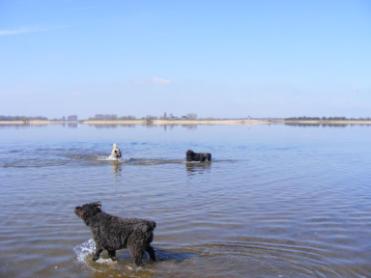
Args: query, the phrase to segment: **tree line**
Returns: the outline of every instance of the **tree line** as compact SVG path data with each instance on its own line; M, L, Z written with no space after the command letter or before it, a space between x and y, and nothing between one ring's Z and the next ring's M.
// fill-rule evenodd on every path
M370 117L356 118L338 117L312 117L302 116L300 117L292 117L286 118L283 120L290 121L340 121L357 120L370 121L371 119Z

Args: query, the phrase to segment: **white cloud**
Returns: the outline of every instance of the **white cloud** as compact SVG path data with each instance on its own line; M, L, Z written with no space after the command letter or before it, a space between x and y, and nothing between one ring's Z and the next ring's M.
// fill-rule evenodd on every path
M152 84L162 86L166 86L171 84L172 82L171 80L164 78L156 76L154 76L153 78L152 76L151 82Z
M45 28L26 27L19 27L21 28L9 29L0 29L0 36L11 36L30 33L44 32L49 30Z
M45 27L32 27L28 26L30 27L21 27L10 29L0 29L0 37L3 36L13 36L25 34L34 33L46 32L48 31L61 29L68 28L67 26L56 26L47 28Z

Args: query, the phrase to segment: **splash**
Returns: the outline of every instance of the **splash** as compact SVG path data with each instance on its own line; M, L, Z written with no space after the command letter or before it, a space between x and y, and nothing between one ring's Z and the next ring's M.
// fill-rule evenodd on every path
M74 247L74 251L76 255L77 259L80 263L86 263L87 257L93 255L96 249L96 247L95 243L93 239L88 239L90 240L86 241L81 244ZM96 262L96 263L105 264L109 264L116 263L113 261L109 258L104 258L100 257Z
M102 161L111 161L118 162L122 162L121 159L118 159L111 156L99 156L97 159L97 160Z
M89 239L89 240L84 242L81 244L74 247L74 249L73 249L77 257L77 260L82 263L85 263L86 257L93 254L95 252L96 248L96 247L95 243L93 239Z

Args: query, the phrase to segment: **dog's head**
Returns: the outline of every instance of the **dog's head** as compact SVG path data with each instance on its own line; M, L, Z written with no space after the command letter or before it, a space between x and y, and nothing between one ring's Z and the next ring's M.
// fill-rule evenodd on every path
M75 214L83 220L88 227L90 223L90 219L100 212L101 212L101 208L102 206L100 202L93 202L95 203L91 203L85 204L81 206L77 206L74 211L75 211Z
M195 154L193 150L187 150L186 155L186 159L189 160L193 159L194 155Z
M120 158L121 158L121 151L117 144L113 144L112 148L111 155L112 156L117 159Z

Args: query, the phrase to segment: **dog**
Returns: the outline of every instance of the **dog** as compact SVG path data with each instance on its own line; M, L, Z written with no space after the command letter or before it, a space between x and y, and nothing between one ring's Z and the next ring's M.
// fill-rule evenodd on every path
M109 159L115 160L119 160L122 157L120 148L119 148L117 144L113 144L111 154L109 157Z
M186 161L189 162L193 161L206 162L211 162L212 158L212 157L211 153L197 153L192 150L188 150L186 153Z
M153 238L153 232L156 226L155 222L149 220L134 218L125 219L105 213L101 209L102 206L100 202L94 202L75 207L75 214L84 221L87 226L90 227L96 246L96 250L93 256L93 261L98 260L100 255L103 250L107 250L109 257L113 260L117 260L116 255L116 250L128 248L134 260L135 265L139 266L143 265L143 257L146 251L149 255L151 261L156 261L155 249L151 245Z

